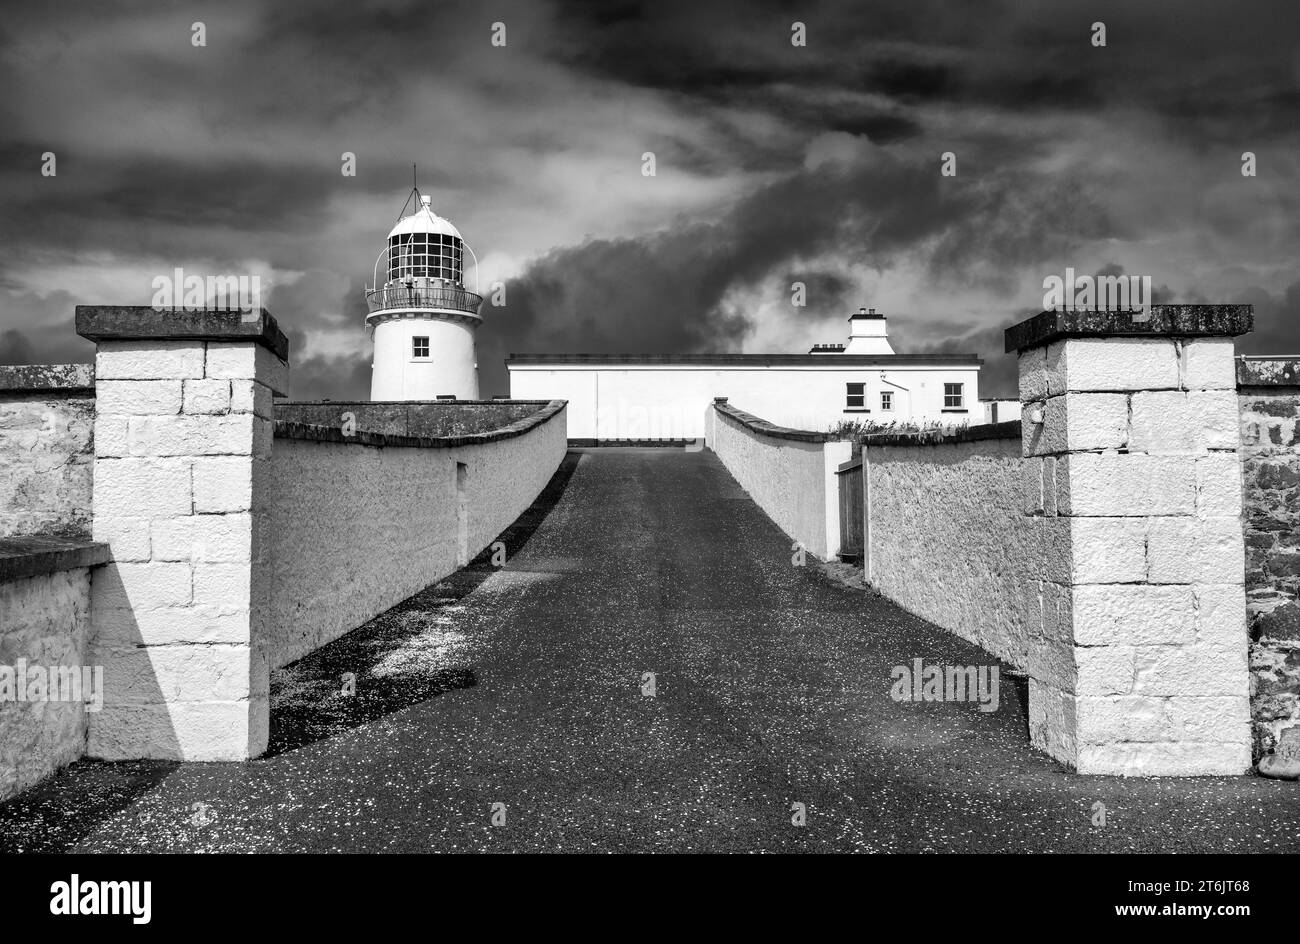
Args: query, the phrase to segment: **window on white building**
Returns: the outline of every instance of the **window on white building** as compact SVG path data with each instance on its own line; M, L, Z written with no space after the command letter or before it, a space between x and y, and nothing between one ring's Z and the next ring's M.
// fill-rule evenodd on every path
M865 383L846 383L846 410L865 410Z
M892 411L893 393L892 391L882 391L880 396L881 398L881 405L880 407L882 411Z
M959 383L944 383L944 410L957 410L964 409L964 403L963 384Z
M414 336L412 339L412 357L416 359L428 359L430 356L430 339L426 336Z

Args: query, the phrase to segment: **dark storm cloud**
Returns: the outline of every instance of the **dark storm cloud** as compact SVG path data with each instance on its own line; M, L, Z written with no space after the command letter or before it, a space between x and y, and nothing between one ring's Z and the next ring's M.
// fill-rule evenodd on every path
M1300 279L1289 285L1283 293L1274 296L1261 288L1248 293L1239 301L1254 305L1255 328L1252 332L1237 340L1238 353L1250 355L1287 355L1300 356Z
M955 279L974 258L1014 258L1021 263L1047 258L1074 245L1082 234L1059 224L1059 209L1080 210L1083 201L1055 180L1003 179L978 186L940 177L931 166L901 160L875 148L851 164L808 168L748 194L717 222L682 226L641 238L594 241L546 254L510 283L507 309L490 315L479 365L496 386L502 385L497 353L665 353L737 350L752 324L742 315L729 314L721 305L728 292L755 283L773 272L791 273L780 288L787 300L790 281L800 277L797 260L848 248L883 269L920 242L934 241L938 247L932 265L935 281ZM843 316L850 307L847 279L812 269L801 277L810 284L814 317ZM982 221L983 232L975 232L971 219ZM791 317L805 317L791 306Z
M1277 274L1297 252L1300 30L1293 4L1191 0L1176 7L1086 0L1054 2L622 2L473 4L386 0L364 4L87 5L69 12L43 4L14 9L0 32L0 358L84 359L90 346L68 333L75 302L145 303L149 275L181 258L232 271L258 263L278 273L271 308L292 336L298 395L364 396L370 370L361 296L375 252L418 159L422 182L481 252L503 256L509 306L485 309L479 349L485 392L505 392L501 358L508 352L735 350L762 328L761 317L820 321L859 305L862 280L917 279L917 309L890 323L910 350L974 351L987 357L985 392L1012 376L993 363L1007 319L1025 314L1023 286L1115 239L1215 265L1227 249L1250 254L1225 265L1259 304L1257 340L1296 346L1294 286ZM1161 289L1181 300L1231 301L1215 283L1189 277ZM661 176L637 190L622 175L646 149L656 152ZM1242 181L1234 164L1246 148L1261 154L1261 180ZM927 291L971 315L954 321L924 306ZM764 316L732 303L779 287ZM788 306L790 281L810 284L809 310ZM486 42L492 21L507 22L510 46L495 50ZM36 176L40 153L59 152L59 177ZM189 46L189 23L208 20L209 47ZM1094 50L1087 41L1093 21L1107 22L1108 48ZM940 153L959 154L958 178L937 175ZM339 176L342 150L358 151L358 177ZM1209 154L1224 174L1203 184L1199 163ZM808 46L790 45L792 21L807 24Z

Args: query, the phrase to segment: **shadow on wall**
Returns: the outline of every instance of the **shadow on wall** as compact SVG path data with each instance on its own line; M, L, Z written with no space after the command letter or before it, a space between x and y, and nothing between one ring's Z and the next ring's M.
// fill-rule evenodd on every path
M455 616L461 601L496 572L491 545L461 569L305 657L272 673L269 757L288 752L372 722L450 691L473 687L478 681L472 666L448 664L447 648L448 630L459 630ZM497 538L517 556L563 494L581 456L569 452L534 503Z

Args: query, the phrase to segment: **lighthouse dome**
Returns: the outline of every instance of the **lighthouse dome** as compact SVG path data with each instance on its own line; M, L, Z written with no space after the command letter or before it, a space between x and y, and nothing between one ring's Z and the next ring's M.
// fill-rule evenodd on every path
M387 255L386 278L388 283L399 282L406 284L450 284L458 286L463 284L465 244L459 231L452 223L433 212L429 197L421 195L421 208L414 213L399 220L387 238Z
M461 233L450 221L437 215L431 208L431 197L421 196L422 205L416 212L399 220L389 233L390 240L410 234L423 233L443 234L454 237L458 240L462 239Z

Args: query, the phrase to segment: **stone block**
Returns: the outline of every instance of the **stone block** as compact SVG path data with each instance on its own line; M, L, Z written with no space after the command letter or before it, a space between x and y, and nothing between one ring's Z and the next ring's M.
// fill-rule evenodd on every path
M187 414L223 414L232 411L232 398L231 381L214 379L184 380L183 410Z
M1138 454L1072 453L1059 459L1057 465L1057 490L1059 513L1073 516L1118 517L1160 515L1189 515L1194 512L1196 495L1195 465L1182 457Z
M250 608L251 573L249 563L211 563L201 562L195 564L193 573L194 601L195 605L227 605L243 609Z
M137 645L156 646L180 644L194 644L203 645L213 643L244 644L250 641L250 611L227 605L187 605L134 611L128 609L105 607L92 610L92 619L99 645L120 648Z
M166 415L179 413L182 405L182 380L105 380L98 381L96 388L96 410L100 416L123 415Z
M177 456L250 455L254 447L254 426L256 419L250 414L232 414L224 416L208 416L144 417L132 419L128 435L132 454L138 456Z
M114 706L213 701L237 701L248 697L250 686L250 651L248 645L212 643L203 645L186 644L115 648L99 646L95 654L105 667L105 702Z
M204 342L195 340L183 341L116 341L99 343L96 354L95 375L97 383L114 380L184 379L203 377L205 357Z
M253 515L244 513L198 515L194 517L193 548L193 559L200 562L223 563L250 562L251 556Z
M1079 747L1077 770L1081 774L1120 776L1233 776L1245 773L1250 767L1250 745L1192 742L1171 743L1125 743L1101 745L1083 745Z
M1117 449L1125 446L1128 438L1128 394L1070 393L1052 397L1044 403L1044 423L1038 424L1022 423L1023 448L1026 455L1038 455L1085 450Z
M1019 469L1022 512L1027 515L1040 515L1044 513L1043 488L1043 465L1045 461L1042 457L1027 457L1021 463Z
M1081 745L1103 745L1125 742L1154 742L1170 740L1174 732L1166 710L1167 700L1159 697L1136 695L1079 698L1075 706L1078 725L1077 738Z
M1075 693L1077 697L1093 696L1122 695L1134 693L1134 660L1135 650L1132 646L1107 645L1098 647L1076 646L1074 653L1076 673Z
M1236 452L1220 452L1198 456L1195 461L1196 491L1195 511L1199 517L1229 517L1242 515L1243 508L1241 462Z
M1198 643L1185 646L1153 646L1135 648L1133 655L1135 677L1133 689L1134 693L1165 696L1242 696L1247 690L1247 648L1244 640L1236 647L1214 647Z
M1132 394L1132 432L1129 444L1131 450L1152 453L1183 452L1203 452L1209 449L1236 449L1240 438L1238 405L1235 390L1199 390L1195 391L1162 391L1140 392Z
M1225 584L1244 579L1245 558L1241 524L1237 518L1159 517L1150 519L1147 541L1148 579L1155 584L1189 584L1194 583Z
M151 523L149 531L154 560L176 562L191 560L191 551L194 516L190 515L155 520Z
M1038 517L1032 521L1034 540L1034 559L1027 565L1013 566L1006 578L1009 582L1025 582L1026 571L1040 580L1063 586L1076 580L1075 542L1072 538L1072 525L1078 519L1055 517Z
M256 380L268 386L276 395L287 396L289 389L289 369L286 363L261 346L245 343L210 342L208 346L206 376L210 378Z
M1211 389L1236 391L1237 385L1235 362L1235 342L1230 338L1196 338L1183 341L1181 345L1180 357L1183 387L1190 390Z
M194 509L196 513L225 513L251 510L253 501L254 462L268 460L255 460L248 456L213 456L194 458L193 466Z
M128 436L129 421L125 416L106 416L100 415L95 418L94 429L94 454L99 457L125 457L130 454Z
M1230 743L1250 745L1250 709L1248 696L1243 693L1237 696L1174 696L1165 701L1171 732L1170 741Z
M266 699L250 699L241 701L115 706L90 716L87 756L108 760L119 760L143 758L196 761L239 761L257 756L265 750L269 720L269 709Z
M1080 584L1134 583L1146 580L1146 541L1147 519L1130 517L1075 517L1060 519L1070 524L1071 583Z
M1031 676L1029 680L1029 723L1031 744L1060 762L1073 766L1077 757L1077 726L1075 712L1075 699L1072 694L1057 687L1046 684Z
M141 562L150 560L152 556L150 533L151 518L136 516L117 517L106 515L94 515L92 522L92 536L94 540L109 544L113 558L116 562Z
M1243 645L1248 636L1247 623L1247 607L1244 587L1238 583L1222 585L1197 585L1192 588L1196 601L1196 641L1205 647L1231 649Z
M1074 392L1103 391L1131 391L1165 389L1177 389L1179 381L1179 364L1173 340L1124 337L1107 338L1071 338L1063 341L1057 371L1064 391ZM1051 356L1049 347L1049 376Z
M1189 644L1195 641L1196 624L1195 599L1191 588L1182 586L1157 587L1138 584L1100 584L1075 587L1072 592L1074 637L1078 645L1088 647L1104 646Z
M230 380L232 394L231 399L231 412L250 412L266 419L274 419L273 410L273 396L271 388L262 383L251 380Z
M1022 352L1018 356L1019 388L1019 397L1022 403L1045 400L1048 395L1047 372L1047 347L1035 347Z
M166 562L125 562L109 564L97 570L92 581L92 605L97 609L114 608L138 610L189 604L192 597L191 574L189 564Z
M191 460L180 458L113 458L96 460L93 482L93 506L96 517L163 517L189 514L192 507L191 474Z

